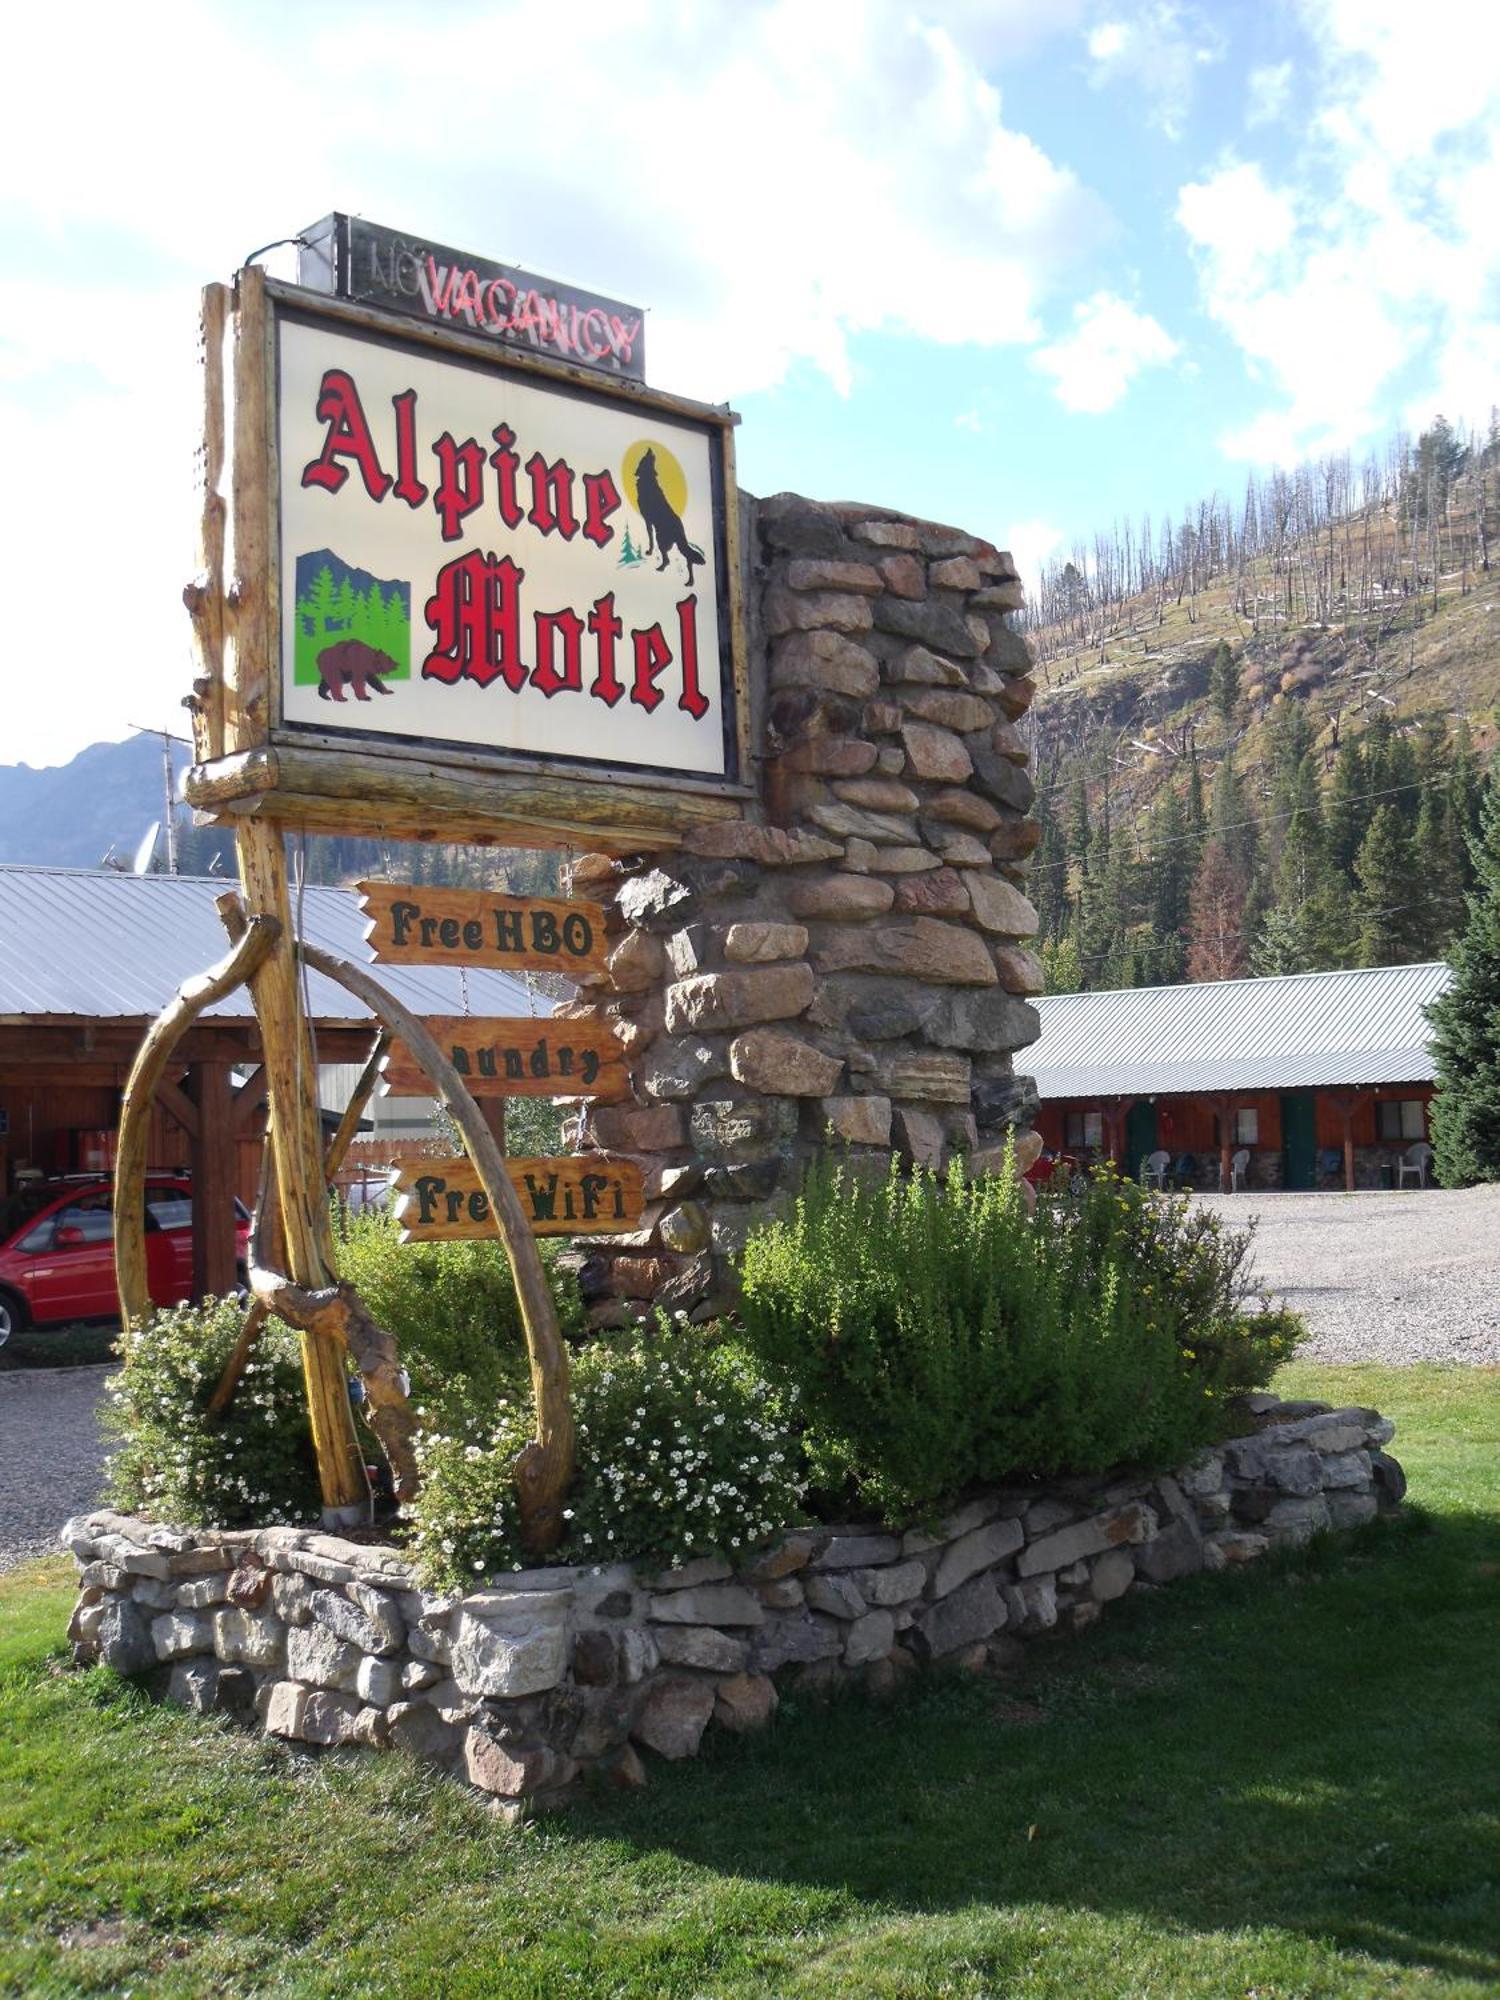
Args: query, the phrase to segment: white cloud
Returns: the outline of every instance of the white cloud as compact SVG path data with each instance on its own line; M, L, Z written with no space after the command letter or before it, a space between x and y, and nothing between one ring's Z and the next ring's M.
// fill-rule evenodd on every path
M1178 344L1154 318L1106 291L1098 291L1073 309L1073 331L1035 352L1034 365L1053 378L1054 392L1064 407L1074 412L1102 413L1120 401L1134 377L1144 369L1169 363L1178 353Z
M83 476L103 510L87 551L91 601L107 578L112 647L63 620L49 641L56 676L34 693L10 692L1 757L68 754L92 735L171 717L188 680L179 589L192 553L190 454L198 396L192 350L198 283L228 273L252 247L337 205L645 304L652 381L716 401L767 388L809 363L847 392L852 336L880 328L940 344L1029 344L1073 260L1101 237L1104 205L1012 121L984 61L1073 26L1082 0L939 0L918 20L902 0L780 0L623 9L609 0L546 8L516 0L427 9L410 0L228 10L207 0L161 0L144 34L139 16L104 3L21 13L9 26L12 75L67 76L67 144L59 144L55 91L14 90L0 134L0 208L9 234L0 397L6 463L34 467L36 480L2 540L12 602L66 604L79 588L80 542L58 530Z
M1417 384L1411 408L1426 422L1440 405L1455 417L1479 415L1500 392L1493 363L1500 346L1500 236L1493 223L1500 197L1500 18L1455 0L1439 0L1417 12L1388 0L1303 0L1303 21L1319 54L1308 146L1275 187L1256 163L1230 162L1180 190L1176 216L1194 249L1203 306L1234 340L1273 401L1221 441L1232 454L1261 460L1349 446L1389 428L1400 384Z
M1218 26L1179 0L1141 0L1127 19L1110 18L1095 25L1084 39L1089 62L1088 81L1096 89L1119 83L1138 94L1148 110L1149 120L1169 138L1179 138L1195 94L1200 70L1224 57L1224 38Z
M1286 111L1293 75L1293 65L1289 60L1275 65L1264 65L1252 69L1248 78L1247 93L1246 124L1252 128L1277 122Z
M977 408L971 408L956 415L953 420L955 428L965 430L977 436L983 434L986 426Z
M1000 537L1001 545L1012 553L1020 576L1030 590L1035 587L1045 560L1064 544L1064 531L1052 523L1040 518L1027 518L1013 522Z

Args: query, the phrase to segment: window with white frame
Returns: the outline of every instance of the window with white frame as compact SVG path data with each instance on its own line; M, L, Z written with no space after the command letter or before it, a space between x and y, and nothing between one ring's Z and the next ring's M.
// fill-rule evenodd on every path
M1426 1138L1425 1106L1422 1100L1382 1100L1376 1103L1376 1126L1378 1138L1385 1141L1420 1141Z
M1255 1147L1259 1141L1258 1109L1254 1107L1237 1107L1233 1114L1233 1141L1236 1146Z
M1099 1150L1103 1145L1103 1118L1101 1112L1069 1112L1065 1120L1065 1144L1070 1148Z

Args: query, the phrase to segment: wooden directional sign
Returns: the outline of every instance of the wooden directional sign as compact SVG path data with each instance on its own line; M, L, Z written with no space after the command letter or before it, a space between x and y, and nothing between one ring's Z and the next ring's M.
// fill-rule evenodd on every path
M475 1097L544 1096L615 1100L629 1092L624 1048L607 1025L549 1019L454 1016L429 1018L426 1024ZM383 1082L388 1095L430 1096L433 1086L403 1044L395 1043L384 1063Z
M509 1158L504 1162L535 1236L613 1233L633 1227L644 1208L643 1172L635 1161L604 1155L545 1158ZM411 1161L397 1168L391 1185L399 1198L395 1211L406 1241L426 1241L495 1238L498 1228L473 1164L465 1157Z
M447 965L515 971L540 970L571 974L602 971L606 954L603 908L594 903L505 896L496 893L366 881L358 884L371 952L377 963Z

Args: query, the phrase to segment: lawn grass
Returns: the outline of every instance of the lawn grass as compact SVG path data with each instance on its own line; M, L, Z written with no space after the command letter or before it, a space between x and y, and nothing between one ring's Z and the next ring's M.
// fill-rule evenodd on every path
M120 1330L117 1323L79 1322L57 1327L31 1328L13 1334L0 1351L0 1371L109 1364L119 1360L118 1345Z
M1500 1985L1500 1371L1301 1368L1278 1387L1378 1405L1396 1417L1417 1510L1336 1545L1123 1601L1083 1638L1039 1649L1015 1681L934 1682L884 1711L851 1699L820 1710L790 1702L762 1740L721 1740L696 1764L654 1767L647 1794L595 1797L564 1817L507 1830L460 1788L397 1758L311 1759L151 1703L106 1672L62 1670L68 1575L59 1565L0 1582L0 1992L20 1994L558 1996L1048 1996L1241 1996L1494 1995Z

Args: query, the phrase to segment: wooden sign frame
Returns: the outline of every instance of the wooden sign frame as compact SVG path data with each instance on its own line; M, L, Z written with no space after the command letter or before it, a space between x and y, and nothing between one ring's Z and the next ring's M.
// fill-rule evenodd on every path
M247 267L229 288L211 285L204 294L202 325L206 393L199 573L184 595L195 622L202 671L192 698L195 756L183 793L201 815L221 825L265 817L288 828L417 840L469 841L521 846L582 846L617 853L677 845L690 827L736 816L751 795L748 678L731 412L625 382L602 383L595 372L546 356L499 350L480 337L277 283ZM659 413L707 434L720 530L717 567L721 629L727 640L723 681L724 776L375 736L324 732L283 718L277 440L278 326L283 318L333 329L619 408Z

